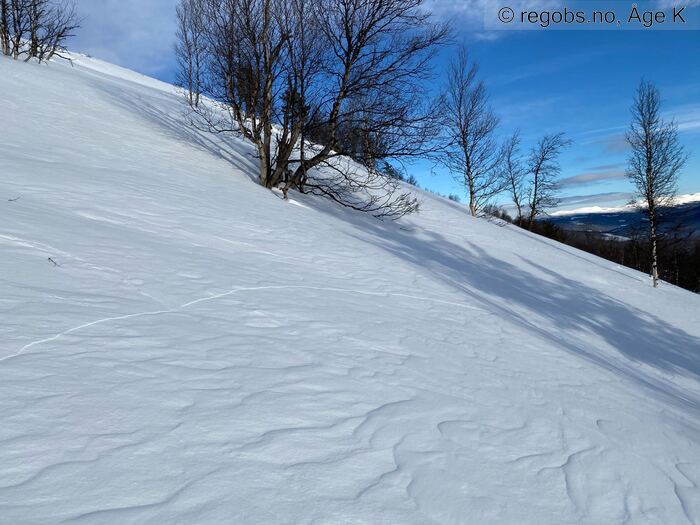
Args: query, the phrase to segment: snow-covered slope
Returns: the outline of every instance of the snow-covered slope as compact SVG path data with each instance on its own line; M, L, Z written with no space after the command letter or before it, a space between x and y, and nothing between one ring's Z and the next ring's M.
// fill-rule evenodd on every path
M58 63L46 67L0 60L0 523L553 523L700 523L700 297L667 285L653 291L646 276L510 227L470 218L462 207L425 194L421 213L396 223L381 222L312 197L295 195L291 204L251 182L256 165L246 144L228 145L184 126L179 97L167 86L83 56L74 67Z

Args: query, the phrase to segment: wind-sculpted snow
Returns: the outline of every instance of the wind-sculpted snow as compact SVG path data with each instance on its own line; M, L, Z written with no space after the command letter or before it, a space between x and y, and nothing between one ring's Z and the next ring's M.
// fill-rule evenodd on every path
M668 285L653 291L646 276L502 224L470 218L463 208L421 192L422 213L392 224L350 212L318 198L295 194L291 203L251 182L256 162L246 144L199 133L186 126L179 95L166 86L83 56L72 67L58 63L43 67L0 60L0 113L4 130L0 140L0 523L537 523L700 523L700 298Z

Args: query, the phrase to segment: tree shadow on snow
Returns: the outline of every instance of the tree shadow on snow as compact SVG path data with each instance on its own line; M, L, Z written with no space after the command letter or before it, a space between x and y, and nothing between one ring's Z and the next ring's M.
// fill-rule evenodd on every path
M195 128L188 119L186 102L183 94L181 104L174 112L170 112L150 102L132 89L124 89L118 85L118 80L113 83L93 82L92 87L107 96L112 101L127 112L141 117L148 123L159 126L168 136L180 142L195 146L223 160L254 182L258 183L257 172L259 168L257 161L253 156L251 147L249 154L233 146L244 144L243 139L231 140L231 135L225 134L218 135ZM165 106L172 106L172 98L177 96L170 93L163 93L153 90L153 99L163 97Z
M638 365L643 364L667 373L675 374L696 380L700 379L700 340L656 317L617 300L576 280L571 279L524 256L518 256L523 264L515 265L489 255L483 248L467 241L464 246L455 243L436 232L419 228L406 232L396 223L387 223L374 220L362 220L363 228L370 236L356 236L412 264L425 269L444 283L479 301L490 311L521 326L534 335L640 384L677 403L700 410L700 398L675 386ZM586 339L592 337L604 341L616 351L600 351L598 346L585 344ZM578 332L578 337L571 337L572 332Z

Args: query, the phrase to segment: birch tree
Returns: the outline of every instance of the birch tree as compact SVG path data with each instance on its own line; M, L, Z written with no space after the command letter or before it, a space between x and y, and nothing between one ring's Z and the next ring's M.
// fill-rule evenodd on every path
M470 212L474 216L492 198L508 187L500 166L504 154L495 136L499 120L490 107L486 88L483 82L477 79L478 66L470 61L465 48L460 48L449 69L447 91L444 103L445 123L447 146L440 158L442 163L464 187L468 196Z
M507 186L507 190L516 209L516 223L521 226L523 222L523 216L526 204L526 183L527 171L521 160L519 149L521 141L519 132L515 132L512 136L507 139L503 147L503 162L502 166L503 176Z
M564 133L543 136L531 150L528 161L528 174L530 178L527 195L529 212L528 217L528 222L531 232L537 217L544 213L546 209L557 206L560 202L557 196L559 185L557 179L561 171L559 157L563 150L571 145L571 141L564 138Z
M648 219L649 236L651 256L651 273L654 287L658 287L659 273L659 239L661 235L659 229L664 207L671 205L677 190L678 176L689 158L678 138L678 127L674 121L665 121L661 115L661 99L658 88L643 80L637 89L631 110L632 120L626 139L631 149L626 176L634 185L641 202L641 209Z
M206 52L206 45L204 19L205 3L199 0L184 0L176 7L177 27L175 51L179 66L178 70L177 81L180 87L184 88L188 98L188 104L198 108L202 89L202 75L203 63Z

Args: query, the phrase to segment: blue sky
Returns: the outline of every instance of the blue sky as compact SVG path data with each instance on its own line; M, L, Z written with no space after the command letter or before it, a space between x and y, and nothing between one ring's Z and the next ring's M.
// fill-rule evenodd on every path
M517 9L523 0L462 0L431 0L428 5L440 16L452 20L457 39L466 43L473 58L480 63L481 76L489 88L493 105L502 122L501 132L504 136L515 129L521 129L525 150L542 134L564 131L575 143L562 157L563 207L612 206L627 202L633 189L623 176L626 156L623 136L630 117L629 108L634 90L642 76L656 84L662 93L666 114L678 121L682 141L692 156L680 179L679 193L700 193L700 30L574 30L484 31L484 16L510 4ZM77 0L79 11L86 17L83 27L71 43L72 48L167 81L173 80L174 62L172 51L176 0ZM407 167L418 178L421 185L440 192L463 194L463 189L446 173L434 170L426 162ZM528 2L533 9L562 7L560 0L533 0ZM689 0L678 5L688 5L686 13L699 18L700 0ZM597 6L609 4L618 10L633 3L622 0L596 1ZM667 8L677 2L670 0L647 2L647 7ZM445 69L450 54L444 53L436 64L438 73ZM586 1L565 3L571 6L585 6Z

